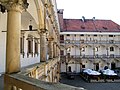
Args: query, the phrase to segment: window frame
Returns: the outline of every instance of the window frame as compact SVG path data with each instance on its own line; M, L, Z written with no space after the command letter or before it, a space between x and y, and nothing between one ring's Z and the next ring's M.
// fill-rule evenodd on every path
M114 46L110 47L110 51L113 52L114 51L114 47L112 47Z

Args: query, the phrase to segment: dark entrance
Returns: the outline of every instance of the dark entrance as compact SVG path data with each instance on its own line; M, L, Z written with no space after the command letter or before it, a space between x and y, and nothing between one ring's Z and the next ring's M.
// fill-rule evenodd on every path
M71 72L71 66L68 67L68 72Z
M111 64L111 68L112 70L116 68L116 64L113 62Z
M99 63L96 63L96 71L100 70L99 69Z

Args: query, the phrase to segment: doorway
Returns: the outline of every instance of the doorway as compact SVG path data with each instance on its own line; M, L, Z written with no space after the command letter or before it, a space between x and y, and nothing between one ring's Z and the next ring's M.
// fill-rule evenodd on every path
M71 72L71 66L68 67L68 72Z
M96 63L96 71L100 70L99 69L99 63Z
M116 67L116 65L113 61L111 64L111 68L113 71Z

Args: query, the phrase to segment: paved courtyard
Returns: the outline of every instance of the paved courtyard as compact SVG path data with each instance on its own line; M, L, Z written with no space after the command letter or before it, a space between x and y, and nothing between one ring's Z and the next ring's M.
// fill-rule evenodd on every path
M88 90L120 90L120 83L88 83L83 80L83 78L82 80L80 76L75 76L75 79L71 80L69 79L64 75L61 76L61 81L60 82L65 84L72 85L70 86L82 87Z

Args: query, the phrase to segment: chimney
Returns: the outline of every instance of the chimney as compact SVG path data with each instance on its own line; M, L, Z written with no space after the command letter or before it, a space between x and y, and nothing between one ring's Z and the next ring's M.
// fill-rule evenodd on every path
M57 13L62 14L63 14L64 9L58 9Z
M85 18L86 17L82 16L82 21L85 22Z
M95 21L95 17L93 17L93 21Z
M58 17L60 25L60 29L63 30L63 13L64 9L58 9L57 14L58 12Z

